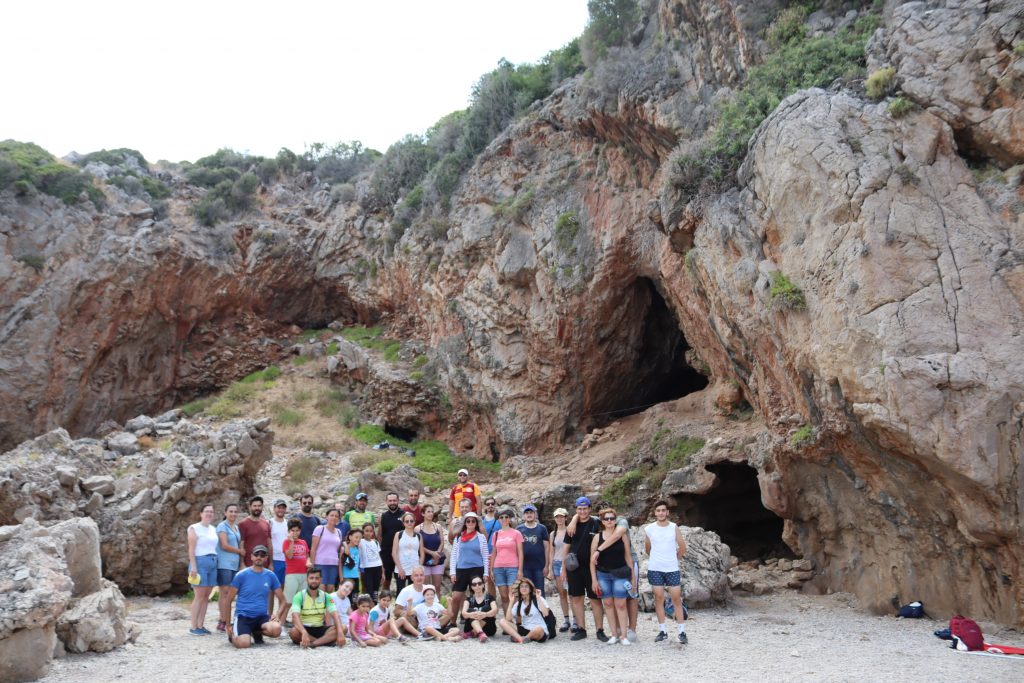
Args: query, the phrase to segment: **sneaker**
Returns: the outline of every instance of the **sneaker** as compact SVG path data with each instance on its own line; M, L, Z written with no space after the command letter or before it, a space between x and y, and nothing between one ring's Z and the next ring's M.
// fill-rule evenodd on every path
M563 633L569 631L571 627L571 626L567 619L558 630Z
M431 635L426 633L421 633L417 639L417 640L422 641L429 641L434 639L434 636Z
M461 634L461 639L463 640L467 640L472 637L472 633L471 632L463 631Z
M220 632L226 632L226 622L224 621L218 621L217 625L216 630Z
M656 637L654 642L662 642L667 640L668 636L666 632L662 631L661 630Z
M579 627L578 624L574 621L571 626L571 630L574 634L578 629L579 631Z
M603 629L597 629L596 634L597 639L602 642L608 642L609 638L605 633Z
M585 629L578 628L573 634L570 638L571 641L578 641L587 638L587 633Z
M688 638L686 632L682 632L678 634L677 639L680 644L687 644L688 642Z
M619 642L617 637L613 636L609 638L607 638L605 642L610 645L613 645Z
M201 627L197 630L201 632L201 635L210 635L213 633L204 627Z
M205 634L203 629L198 628L194 628L189 630L189 633L192 635L198 636L207 635Z
M636 642L637 638L636 632L632 629L628 629L627 632L627 639L632 642Z
M478 637L479 641L482 643L486 643L488 640L488 636L484 633L480 633Z
M621 645L627 646L629 646L632 644L630 640L628 638L624 638L620 641Z
M403 635L399 635L398 639L397 637L398 642L403 644L407 643L409 639L407 636Z

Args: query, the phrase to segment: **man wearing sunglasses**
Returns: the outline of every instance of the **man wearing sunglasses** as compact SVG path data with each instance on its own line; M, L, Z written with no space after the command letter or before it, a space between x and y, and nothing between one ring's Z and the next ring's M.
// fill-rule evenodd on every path
M238 601L234 621L226 627L229 640L237 649L246 649L253 645L262 645L264 636L277 638L281 635L283 621L288 608L280 582L272 571L265 568L268 561L268 548L258 544L251 553L252 565L236 574L223 599L227 600L227 613L231 614L231 606L237 596ZM281 607L278 613L272 617L266 609L272 594L276 597Z
M591 501L586 497L581 495L576 501L576 515L566 530L567 553L575 555L578 565L575 569L566 571L569 597L574 617L579 627L571 637L570 640L581 640L587 638L584 604L584 595L590 598L597 638L606 643L608 639L603 630L604 614L600 596L593 590L593 582L590 569L590 550L593 537L600 532L600 522L591 515Z

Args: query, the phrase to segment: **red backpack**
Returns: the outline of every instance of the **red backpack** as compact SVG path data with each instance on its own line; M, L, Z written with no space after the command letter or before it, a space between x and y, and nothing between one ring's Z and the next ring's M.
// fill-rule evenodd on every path
M982 650L984 646L984 641L982 632L977 622L958 614L951 617L949 624L950 634L959 640L968 651ZM956 649L964 649L959 647Z

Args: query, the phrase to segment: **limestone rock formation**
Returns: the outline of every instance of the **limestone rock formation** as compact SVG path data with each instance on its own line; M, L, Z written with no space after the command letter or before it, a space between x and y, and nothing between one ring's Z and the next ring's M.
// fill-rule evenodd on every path
M219 511L228 502L239 502L252 492L256 474L269 458L273 436L268 420L241 420L212 428L186 420L159 422L173 425L159 447L109 460L97 456L109 442L90 439L72 440L63 429L50 432L0 456L0 522L12 523L30 519L45 520L75 519L84 515L97 521L99 531L95 539L85 537L90 531L55 526L53 533L74 539L72 548L89 548L92 541L99 541L103 559L103 575L132 593L159 594L174 586L187 585L185 527L197 520L201 504L212 503ZM87 585L89 594L100 590L99 555L94 562L71 563L73 576ZM76 484L67 484L54 475L54 467L77 475ZM152 562L156 556L179 559ZM88 571L88 581L77 576ZM143 432L149 425L138 425Z
M722 543L718 535L700 528L683 526L682 531L688 550L680 562L683 601L690 607L704 607L725 604L731 597L728 574L730 559L730 548ZM653 591L647 578L648 557L644 551L644 529L639 526L630 528L630 542L636 550L640 571L638 586L641 610L649 612L654 611Z

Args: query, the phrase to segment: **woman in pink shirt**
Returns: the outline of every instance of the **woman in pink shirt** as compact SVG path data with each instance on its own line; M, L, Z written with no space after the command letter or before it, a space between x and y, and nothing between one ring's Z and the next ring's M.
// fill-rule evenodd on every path
M493 548L494 558L491 568L491 577L498 589L503 608L509 605L509 587L523 578L522 570L523 562L523 545L524 539L521 533L511 526L513 512L506 508L499 512L498 518L501 524L501 528L495 531L491 539Z

